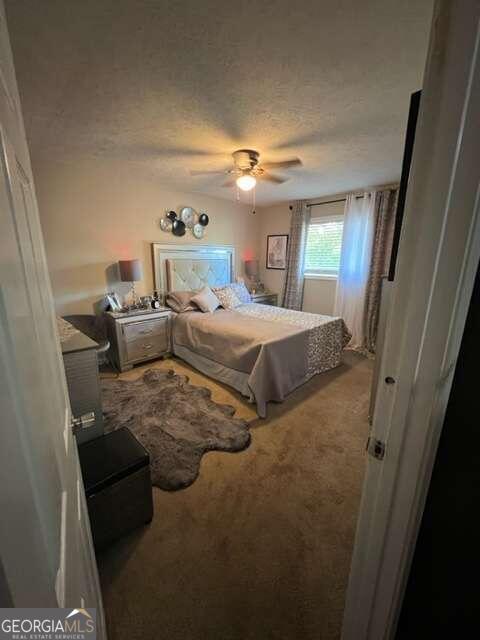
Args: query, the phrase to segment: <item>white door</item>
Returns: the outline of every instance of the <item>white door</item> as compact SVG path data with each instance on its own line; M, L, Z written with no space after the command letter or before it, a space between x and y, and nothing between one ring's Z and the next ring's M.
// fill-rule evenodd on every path
M479 155L480 121L480 4L477 0L436 0L402 232L396 278L391 293L372 430L372 436L386 444L383 461L368 455L367 467L344 615L343 640L382 640L393 638L448 399L480 255L480 170Z
M97 607L98 637L105 637L100 593L75 443L70 426L70 410L61 355L57 341L54 311L33 183L3 5L0 2L0 403L1 429L0 454L0 560L10 599L14 606L57 607Z

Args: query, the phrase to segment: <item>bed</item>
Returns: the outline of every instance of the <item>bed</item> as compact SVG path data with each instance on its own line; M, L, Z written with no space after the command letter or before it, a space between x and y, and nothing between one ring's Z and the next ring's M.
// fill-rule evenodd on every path
M286 396L313 376L338 366L341 362L343 349L351 338L343 319L247 302L232 310L219 309L212 313L193 311L175 314L172 326L172 349L175 354L206 375L233 387L256 404L258 416L266 417L268 401L282 402ZM215 288L235 282L235 255L233 247L186 245L163 245L154 243L153 252L156 287L163 291L183 291L201 288L206 285Z

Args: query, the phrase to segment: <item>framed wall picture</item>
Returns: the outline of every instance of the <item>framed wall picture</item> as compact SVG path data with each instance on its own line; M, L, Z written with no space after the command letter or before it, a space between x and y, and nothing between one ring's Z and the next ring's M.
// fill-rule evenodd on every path
M267 235L267 244L266 267L268 269L275 269L282 270L286 269L287 251L289 235L285 234L280 235Z

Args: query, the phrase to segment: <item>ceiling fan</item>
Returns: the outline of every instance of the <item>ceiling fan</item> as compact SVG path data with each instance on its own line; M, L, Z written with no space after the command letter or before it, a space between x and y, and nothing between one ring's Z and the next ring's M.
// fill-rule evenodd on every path
M302 166L302 162L299 158L295 158L283 161L259 163L259 152L248 149L241 149L232 153L234 164L233 168L220 171L190 171L191 176L213 174L223 174L232 176L222 186L229 187L236 184L238 188L244 191L249 191L255 187L257 180L263 180L278 184L285 183L288 179L269 173L268 169L286 169L297 166Z

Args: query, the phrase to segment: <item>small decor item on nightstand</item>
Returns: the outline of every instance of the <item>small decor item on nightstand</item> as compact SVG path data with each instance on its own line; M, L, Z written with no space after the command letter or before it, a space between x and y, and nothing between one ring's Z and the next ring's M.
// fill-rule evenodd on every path
M250 293L253 295L259 294L263 294L265 292L265 288L263 284L259 282L259 283L251 287L250 288Z
M146 309L147 309L151 308L152 300L153 302L153 297L149 295L144 296L140 297L140 304L141 308Z
M116 311L121 311L122 307L117 294L114 292L109 292L105 297L106 302L111 311L118 312Z
M164 296L163 294L159 294L158 291L154 291L153 296L151 302L151 307L154 309L158 309L164 306Z

